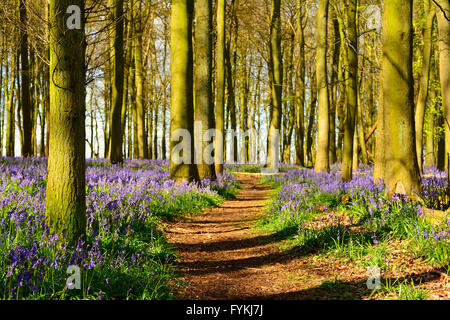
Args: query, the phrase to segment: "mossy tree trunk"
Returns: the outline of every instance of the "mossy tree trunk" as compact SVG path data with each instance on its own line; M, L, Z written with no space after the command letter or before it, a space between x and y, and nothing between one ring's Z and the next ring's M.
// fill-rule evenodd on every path
M444 115L443 119L445 131L445 166L447 169L449 181L450 179L450 167L448 166L450 157L449 158L450 150L450 20L450 2L447 0L436 0L435 5L439 36L438 40L439 62L439 71Z
M215 126L216 130L218 133L215 138L215 172L218 174L223 172L223 163L225 159L224 151L225 131L224 133L225 99L225 43L226 45L225 36L225 16L226 0L217 0L217 16L216 20L217 25L216 27L217 31L216 60L216 95Z
M111 164L119 163L123 161L122 146L123 142L122 125L122 108L126 109L123 104L124 80L124 63L123 34L124 30L123 7L123 0L109 0L109 4L111 12L110 17L113 29L111 34L111 53L110 51L112 76L111 79L111 104L110 127L110 134L109 153Z
M190 0L172 0L171 17L171 94L170 157L170 178L178 182L187 181L195 181L199 180L197 167L194 163L194 141L193 136L194 132L193 123L194 119L193 100L193 70L192 25L194 10L194 3ZM191 141L174 141L176 131L182 129L190 136L179 139L188 139ZM178 153L174 152L175 146L179 143L183 143L187 148ZM185 158L187 155L187 162L180 158Z
M145 80L143 64L143 22L141 1L137 1L134 5L133 11L133 15L135 19L134 24L134 42L133 47L135 71L136 99L136 117L135 119L137 126L138 157L141 159L146 159L149 157L148 152L148 147L145 122L146 113L144 88Z
M348 38L347 47L345 50L346 54L344 54L346 91L346 114L344 128L344 135L342 159L342 180L347 181L352 179L352 164L354 144L355 129L357 109L358 81L358 29L356 16L357 14L357 0L348 0L345 7L345 13L347 26L346 26Z
M85 178L85 54L84 15L84 0L50 0L50 104L50 139L46 196L46 215L51 231L60 235L64 234L66 240L70 243L76 242L80 236L85 235L86 223ZM81 10L81 29L68 30L66 24L67 16L66 12L69 5L77 5Z
M318 96L318 130L317 147L314 170L317 172L329 171L329 102L327 74L327 29L329 0L319 0L319 3L317 15L317 37L316 60L316 72Z
M390 0L385 3L383 18L383 98L384 126L385 166L386 186L390 193L412 194L420 192L421 186L420 175L417 161L414 128L414 95L412 65L412 47L413 33L412 24L413 0Z
M195 128L196 152L197 157L201 156L201 161L197 165L200 180L206 177L216 179L214 163L207 164L203 156L204 151L212 141L205 140L205 134L207 130L214 128L214 123L210 121L213 120L214 106L212 95L212 39L212 0L197 0L195 12L196 18L195 41L195 111L194 120L201 124L201 130L197 131L200 128Z
M302 4L305 2L301 0L297 0L296 6L297 16L296 24L297 32L296 30L299 56L298 57L298 68L296 82L296 118L295 129L296 133L295 152L295 163L301 166L305 166L304 151L305 130L304 125L305 121L304 117L305 99L305 46L303 21L303 11Z
M425 112L425 107L427 102L429 87L430 67L432 48L432 38L433 24L436 13L432 4L432 0L424 0L425 18L426 18L425 27L423 30L423 48L422 71L420 79L419 92L415 112L415 127L416 153L420 172L422 171L423 161L423 131Z
M270 27L270 40L269 49L270 53L271 87L270 125L269 126L267 158L268 168L275 169L279 160L279 148L278 148L280 136L282 113L282 102L283 80L283 69L281 45L281 17L280 12L281 0L272 0L271 8Z

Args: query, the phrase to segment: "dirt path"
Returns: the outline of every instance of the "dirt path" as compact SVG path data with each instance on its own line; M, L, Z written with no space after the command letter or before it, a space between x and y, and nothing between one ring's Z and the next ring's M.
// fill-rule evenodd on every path
M179 266L182 274L178 280L187 285L175 287L177 298L190 300L233 299L365 299L370 298L371 290L367 290L367 277L365 269L336 260L302 252L301 248L281 249L286 239L292 236L288 234L266 234L255 228L258 220L264 215L271 193L270 188L258 182L261 176L253 174L238 174L238 178L243 188L235 199L224 202L220 208L213 208L199 216L167 225L166 232L168 241L175 246L179 256ZM433 299L448 299L447 282L442 279L443 275L441 271L430 268L422 269L415 273L433 294Z
M319 262L311 263L311 257L302 257L298 251L284 251L274 244L280 240L272 235L257 234L254 230L254 226L262 215L270 197L270 188L258 182L260 177L256 175L243 174L238 176L242 189L236 199L227 201L219 208L215 208L191 219L171 224L166 231L169 242L175 245L179 254L181 270L183 274L180 280L186 281L188 285L177 289L177 297L183 299L311 299L329 298L329 287L323 287L323 282L333 276L329 264L323 264ZM360 291L361 280L349 286L352 295Z

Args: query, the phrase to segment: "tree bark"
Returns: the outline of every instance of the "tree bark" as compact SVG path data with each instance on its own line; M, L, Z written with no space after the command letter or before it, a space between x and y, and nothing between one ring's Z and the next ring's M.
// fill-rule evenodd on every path
M226 0L217 0L217 28L216 26L217 31L216 62L216 103L215 118L216 116L215 127L217 133L215 139L215 171L217 175L223 172L223 164L225 159L224 150L225 134L224 130L225 102L225 46L226 42L225 37L225 14Z
M344 60L346 67L345 77L346 87L346 118L344 126L344 135L342 167L342 181L348 181L352 179L352 164L355 130L355 118L358 106L357 105L358 101L357 97L358 93L358 38L358 29L356 16L357 8L357 0L349 0L345 9L345 13L347 25L348 41L348 47L345 49Z
M412 42L413 38L412 21L412 14L413 0L389 0L385 5L383 19L384 32L383 37L383 74L384 124L385 135L384 139L385 149L385 162L386 184L387 189L390 193L417 194L421 189L420 175L415 151L414 116L414 95L412 65Z
M426 20L425 27L423 31L424 43L423 48L422 73L420 79L419 93L415 110L415 127L416 153L418 162L419 170L422 171L423 161L423 129L426 105L428 96L430 72L430 68L432 45L432 38L433 24L436 14L432 4L432 0L424 0L425 14Z
M124 80L124 65L123 34L124 30L123 7L123 0L109 0L109 4L111 12L110 17L113 27L111 38L111 51L110 55L111 59L111 68L112 72L111 83L112 88L110 125L110 137L109 150L110 162L113 164L123 162L122 146L123 142L122 125L122 109L126 109L123 104Z
M280 12L281 0L272 0L270 23L270 42L269 46L270 56L271 82L271 100L270 121L268 139L268 153L267 157L268 167L273 170L276 169L279 158L279 147L282 111L283 72L283 68L281 46L281 19Z
M187 0L172 0L171 25L171 101L170 150L170 178L178 182L187 181L198 181L199 179L197 167L194 163L193 159L194 155L193 123L194 119L193 114L193 59L192 36L193 6L193 1ZM176 130L184 130L187 135L182 138L190 140L181 142L186 146L179 154L174 153L174 149L178 141L174 141ZM183 161L184 156L187 161Z
M317 15L317 37L316 60L316 72L318 95L318 132L317 147L314 171L319 172L329 172L329 101L327 77L327 63L326 59L327 51L327 29L329 0L319 0L319 5Z
M84 235L86 230L85 170L85 52L86 44L84 32L84 0L50 0L50 21L51 25L50 42L50 95L51 99L50 118L50 147L46 193L46 216L51 231L64 236L66 241L75 244L79 237ZM69 5L78 5L81 10L81 29L68 30L66 26L66 10Z

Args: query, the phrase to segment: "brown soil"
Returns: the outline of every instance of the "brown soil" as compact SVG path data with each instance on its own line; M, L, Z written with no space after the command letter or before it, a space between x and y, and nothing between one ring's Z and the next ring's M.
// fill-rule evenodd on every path
M366 270L332 258L325 258L312 254L302 253L301 248L281 249L284 240L282 234L276 237L272 234L266 234L255 228L257 221L265 214L266 206L271 195L270 187L258 182L261 176L254 174L239 174L238 179L243 188L235 199L225 201L221 207L208 210L201 215L169 224L166 229L167 240L175 246L179 257L179 264L182 274L179 279L183 285L177 285L175 289L177 298L190 300L205 299L360 299L367 299L371 291L366 288ZM436 298L447 299L446 294L447 280L441 272L429 268L423 271L420 278L425 279L432 285L438 285Z

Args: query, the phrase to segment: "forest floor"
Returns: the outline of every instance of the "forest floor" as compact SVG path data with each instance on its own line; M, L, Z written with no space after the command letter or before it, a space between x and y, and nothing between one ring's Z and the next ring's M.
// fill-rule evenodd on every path
M267 207L273 193L270 187L260 182L260 174L236 174L242 188L236 198L224 202L221 207L210 209L199 215L167 224L165 232L169 242L174 246L178 256L179 277L174 285L175 295L178 299L197 300L238 299L375 299L395 297L386 292L373 294L367 287L367 276L365 268L340 260L312 253L304 254L301 248L288 245L293 233L267 233L257 223L267 212ZM424 265L415 266L414 260L404 262L412 266L404 279L419 280L424 288L429 292L432 299L450 299L449 280L447 274L441 270Z

